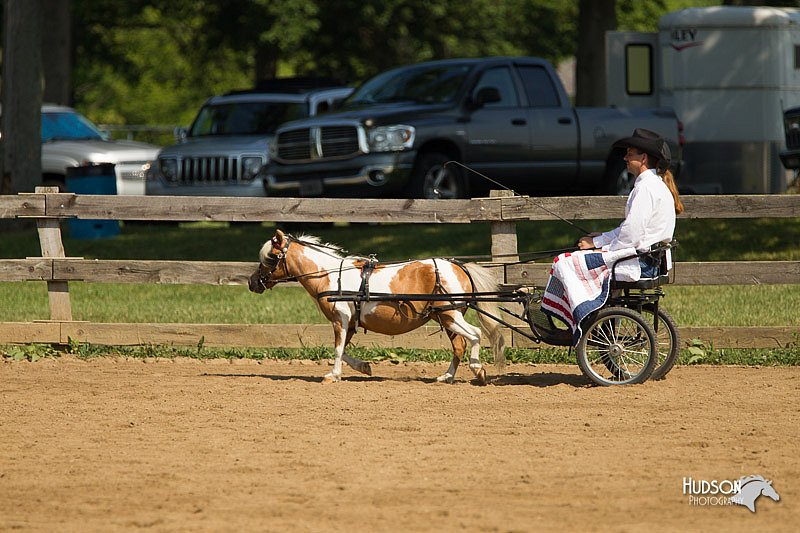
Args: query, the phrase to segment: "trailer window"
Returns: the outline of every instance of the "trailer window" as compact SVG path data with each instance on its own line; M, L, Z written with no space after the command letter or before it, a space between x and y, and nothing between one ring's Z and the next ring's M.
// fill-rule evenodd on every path
M625 62L626 72L626 90L628 95L651 95L653 92L652 47L648 44L628 44L626 47L626 58Z

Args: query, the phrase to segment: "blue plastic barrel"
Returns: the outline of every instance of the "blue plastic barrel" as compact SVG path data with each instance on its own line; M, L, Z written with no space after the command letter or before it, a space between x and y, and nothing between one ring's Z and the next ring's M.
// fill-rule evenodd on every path
M115 165L110 163L96 165L67 168L66 177L66 187L68 192L80 194L116 195L116 184ZM74 239L89 239L112 238L120 233L119 220L68 219L69 235Z

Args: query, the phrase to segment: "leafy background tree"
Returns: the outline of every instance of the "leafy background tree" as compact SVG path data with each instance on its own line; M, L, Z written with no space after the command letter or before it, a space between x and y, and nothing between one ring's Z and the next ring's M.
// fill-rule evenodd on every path
M584 51L596 52L602 30L587 38L588 30L578 31L581 7L604 5L616 20L590 21L590 28L598 24L625 30L655 31L660 15L683 7L717 5L723 1L657 0L510 0L499 3L489 0L337 0L130 0L42 0L70 3L72 35L67 42L72 51L70 102L96 122L108 124L189 124L200 104L211 95L251 86L259 79L276 76L299 75L330 76L354 84L393 66L438 58L518 54L542 56L555 63L577 55L581 64L597 62ZM597 70L578 82L591 93L597 87ZM774 1L769 5L796 5L800 2Z

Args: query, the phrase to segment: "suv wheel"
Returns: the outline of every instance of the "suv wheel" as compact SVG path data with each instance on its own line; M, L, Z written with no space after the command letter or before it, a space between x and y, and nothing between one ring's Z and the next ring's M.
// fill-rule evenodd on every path
M451 159L440 153L425 153L419 158L414 170L411 183L410 196L415 198L436 199L450 199L467 198L468 190L466 181L460 169L454 165L444 165Z

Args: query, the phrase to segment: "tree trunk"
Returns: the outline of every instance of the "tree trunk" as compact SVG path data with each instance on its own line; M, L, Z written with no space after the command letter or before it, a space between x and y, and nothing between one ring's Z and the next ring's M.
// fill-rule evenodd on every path
M615 30L617 26L616 15L616 0L579 0L579 11L578 36L576 76L576 99L575 104L579 106L606 106L606 76L605 35L606 31Z
M35 186L41 183L41 137L42 69L41 47L42 43L42 0L5 0L4 25L4 36L2 91L2 116L1 120L3 174L2 193L34 192Z
M258 85L259 81L269 79L275 78L277 74L277 48L267 44L257 45L255 52L255 70L254 74L255 80L255 85Z
M71 62L71 40L72 32L70 0L43 0L43 33L42 54L44 78L45 80L43 101L63 105L72 105Z

